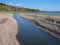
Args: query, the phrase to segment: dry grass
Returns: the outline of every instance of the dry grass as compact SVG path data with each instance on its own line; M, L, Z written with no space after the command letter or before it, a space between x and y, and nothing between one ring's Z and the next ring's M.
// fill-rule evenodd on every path
M39 14L35 15L29 15L31 14L28 15L24 14L26 15L22 15L20 14L21 17L28 19L34 22L36 25L45 29L45 31L52 35L57 38L60 39L60 15L37 15ZM47 31L47 30L48 30L49 31ZM54 34L55 35L53 35L53 34Z

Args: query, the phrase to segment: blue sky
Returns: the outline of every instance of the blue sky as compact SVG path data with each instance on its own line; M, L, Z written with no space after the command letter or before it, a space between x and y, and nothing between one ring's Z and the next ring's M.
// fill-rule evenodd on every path
M30 8L38 9L46 11L60 11L60 0L0 0L0 2L6 3L6 4L15 6L19 6L23 7Z

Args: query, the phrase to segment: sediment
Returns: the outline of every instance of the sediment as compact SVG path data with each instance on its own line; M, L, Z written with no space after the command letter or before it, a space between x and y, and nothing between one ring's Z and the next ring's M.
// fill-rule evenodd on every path
M14 15L13 14L9 15L11 14L1 14L0 12L0 45L20 45L18 41L17 40L16 36L18 31L17 23L13 17L10 15Z

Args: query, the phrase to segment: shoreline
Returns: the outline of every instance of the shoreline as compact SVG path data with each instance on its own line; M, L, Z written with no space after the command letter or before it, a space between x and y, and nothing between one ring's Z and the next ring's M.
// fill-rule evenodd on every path
M37 26L39 28L43 30L41 31L43 31L56 38L60 40L60 34L57 34L51 31L50 32L48 28L46 29L44 28L46 27L44 27L37 22L39 21L34 20L34 17L33 19L29 17L28 18L29 14L28 16L23 14L20 14L21 17L31 22Z
M18 30L18 28L16 20L14 18L12 13L8 13L0 12L0 39L1 37L0 42L1 42L0 45L20 45L20 44L17 39L16 37Z

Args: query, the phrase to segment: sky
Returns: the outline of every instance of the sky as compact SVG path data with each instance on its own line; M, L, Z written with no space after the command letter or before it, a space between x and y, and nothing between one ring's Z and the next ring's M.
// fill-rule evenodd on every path
M2 3L6 3L6 4L14 6L18 6L22 7L35 9L39 9L43 11L60 11L60 0L0 0L0 4L2 1Z

